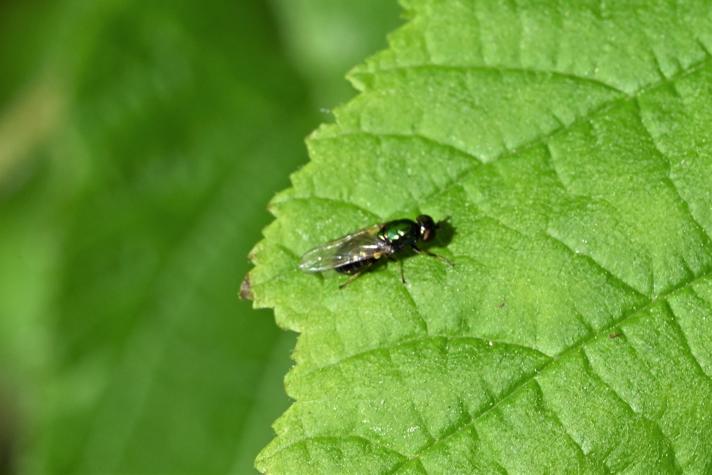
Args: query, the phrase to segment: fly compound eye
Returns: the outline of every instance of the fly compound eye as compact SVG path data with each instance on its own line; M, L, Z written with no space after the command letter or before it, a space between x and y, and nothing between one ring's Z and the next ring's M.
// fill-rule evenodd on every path
M430 216L426 215L421 215L416 218L416 222L420 225L420 236L423 241L429 241L433 239L435 235L435 231L436 225L434 221Z

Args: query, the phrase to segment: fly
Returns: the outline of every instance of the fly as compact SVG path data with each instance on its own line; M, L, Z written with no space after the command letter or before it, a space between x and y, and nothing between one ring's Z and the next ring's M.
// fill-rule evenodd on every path
M309 251L303 255L299 267L303 272L323 272L331 269L350 276L346 281L338 287L343 288L384 258L396 260L396 255L407 249L443 260L452 266L453 264L447 259L417 246L421 242L432 241L439 226L429 215L419 215L414 221L407 219L401 219L373 225L354 232L335 240L327 242ZM401 261L401 281L405 283Z

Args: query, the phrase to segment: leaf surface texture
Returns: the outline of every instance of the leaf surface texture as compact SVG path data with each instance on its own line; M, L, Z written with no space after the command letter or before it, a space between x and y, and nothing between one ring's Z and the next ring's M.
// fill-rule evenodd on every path
M295 402L275 424L277 436L256 461L259 469L269 473L357 473L584 472L657 471L701 473L712 469L712 204L712 60L712 11L708 2L528 2L411 0L403 2L409 21L389 37L389 47L352 71L350 78L361 94L336 111L334 123L323 125L308 140L311 162L292 177L293 187L279 194L270 205L276 217L252 255L256 265L251 275L257 306L274 308L279 325L300 333L286 389ZM455 235L432 248L455 262L454 269L420 255L404 260L407 285L402 285L397 264L369 273L339 292L339 277L306 275L296 270L300 255L315 245L373 223L423 212L440 219L450 216Z

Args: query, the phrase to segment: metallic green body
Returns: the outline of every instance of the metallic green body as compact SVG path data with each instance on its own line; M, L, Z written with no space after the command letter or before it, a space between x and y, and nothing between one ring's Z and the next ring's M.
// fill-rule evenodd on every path
M420 225L413 221L406 219L392 221L385 223L379 232L378 237L386 242L392 247L395 252L407 246L415 245L420 238Z

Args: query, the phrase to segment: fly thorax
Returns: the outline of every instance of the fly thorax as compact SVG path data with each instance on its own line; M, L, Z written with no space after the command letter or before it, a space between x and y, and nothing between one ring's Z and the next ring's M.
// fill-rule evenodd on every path
M390 244L394 251L399 250L404 247L415 243L418 239L419 227L415 222L408 220L397 220L385 224L379 233L379 237Z

